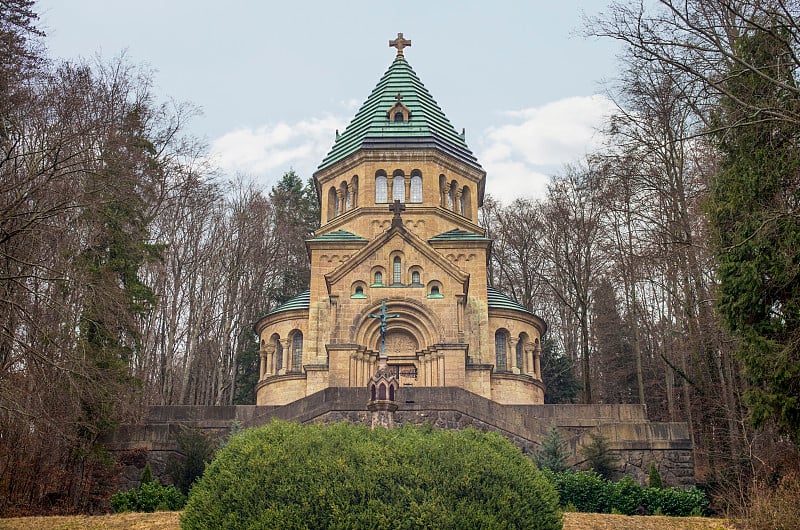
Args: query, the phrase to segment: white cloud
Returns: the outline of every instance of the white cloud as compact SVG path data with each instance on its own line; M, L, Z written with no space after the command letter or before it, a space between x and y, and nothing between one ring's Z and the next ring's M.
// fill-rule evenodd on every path
M487 129L481 139L478 159L487 171L487 192L507 203L520 196L540 197L544 195L549 176L558 172L564 164L576 162L600 146L602 142L602 136L597 130L614 110L614 105L609 99L601 95L565 98L542 106L503 113L510 122Z
M294 168L302 179L309 178L334 143L336 129L343 130L346 118L328 115L321 118L312 118L293 123L282 122L264 125L257 128L242 128L229 132L211 142L211 152L215 163L228 174L244 173L268 184L277 179L290 168Z

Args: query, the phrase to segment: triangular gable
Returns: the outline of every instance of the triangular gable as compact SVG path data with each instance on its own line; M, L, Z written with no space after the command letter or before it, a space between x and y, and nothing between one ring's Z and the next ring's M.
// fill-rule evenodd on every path
M353 255L346 261L325 276L328 292L331 293L331 286L339 281L360 264L374 254L394 237L398 236L404 239L408 245L415 249L426 258L439 267L448 275L463 285L466 294L468 286L469 274L461 270L434 249L424 240L412 232L406 230L403 225L392 227Z

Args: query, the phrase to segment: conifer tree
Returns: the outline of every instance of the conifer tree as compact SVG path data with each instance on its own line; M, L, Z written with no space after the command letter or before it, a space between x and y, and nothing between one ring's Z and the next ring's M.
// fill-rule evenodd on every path
M567 462L569 455L567 448L567 444L560 436L557 428L553 426L545 439L543 440L541 449L535 453L534 458L539 469L547 469L555 473L560 473L569 469Z
M771 111L783 107L798 108L794 73L787 58L794 52L786 47L785 28L770 27L739 38L735 52L750 68L733 67L726 81L729 97L724 99L717 120L719 145L724 155L721 171L714 178L709 208L719 285L718 308L728 328L741 339L738 356L749 384L745 398L755 424L760 425L772 419L796 441L800 443L800 215L800 158L798 154L799 125L780 119L780 113ZM765 109L755 113L752 108Z

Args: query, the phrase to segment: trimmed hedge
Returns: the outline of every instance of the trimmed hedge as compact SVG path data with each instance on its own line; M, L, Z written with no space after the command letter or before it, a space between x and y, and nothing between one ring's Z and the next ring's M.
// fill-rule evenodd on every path
M390 430L369 428L345 423L328 426L274 422L267 426L246 430L232 437L191 490L189 500L181 519L183 529L228 528L398 528L509 528L560 529L562 525L556 490L511 443L498 435L469 429L461 432L408 427Z
M645 509L647 513L674 516L704 515L707 511L708 501L704 492L696 488L685 489L641 487L628 476L616 482L605 479L593 471L580 471L578 472L551 473L545 472L545 476L552 482L558 492L560 505L579 512L596 513L618 513L626 515L634 515L640 507Z

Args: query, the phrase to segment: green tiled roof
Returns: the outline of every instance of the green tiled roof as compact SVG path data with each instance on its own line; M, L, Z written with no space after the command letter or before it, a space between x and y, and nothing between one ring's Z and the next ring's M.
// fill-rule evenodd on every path
M452 240L480 240L485 241L489 239L481 235L458 229L454 229L437 235L429 239L429 242Z
M532 312L505 294L491 287L487 287L488 306L489 308L504 309L508 309L522 311L526 313L533 314Z
M268 313L270 315L281 312L299 309L304 309L308 310L310 306L310 290L307 290L288 300L283 304Z
M365 238L341 229L330 233L315 237L308 241L359 241L363 242L368 240Z
M475 167L480 168L476 158L467 145L463 136L458 134L404 57L397 57L393 62L342 134L338 135L332 148L317 170L328 167L360 149L429 148L439 148ZM397 93L401 96L400 102L411 111L410 120L403 122L395 122L386 114L397 102Z

